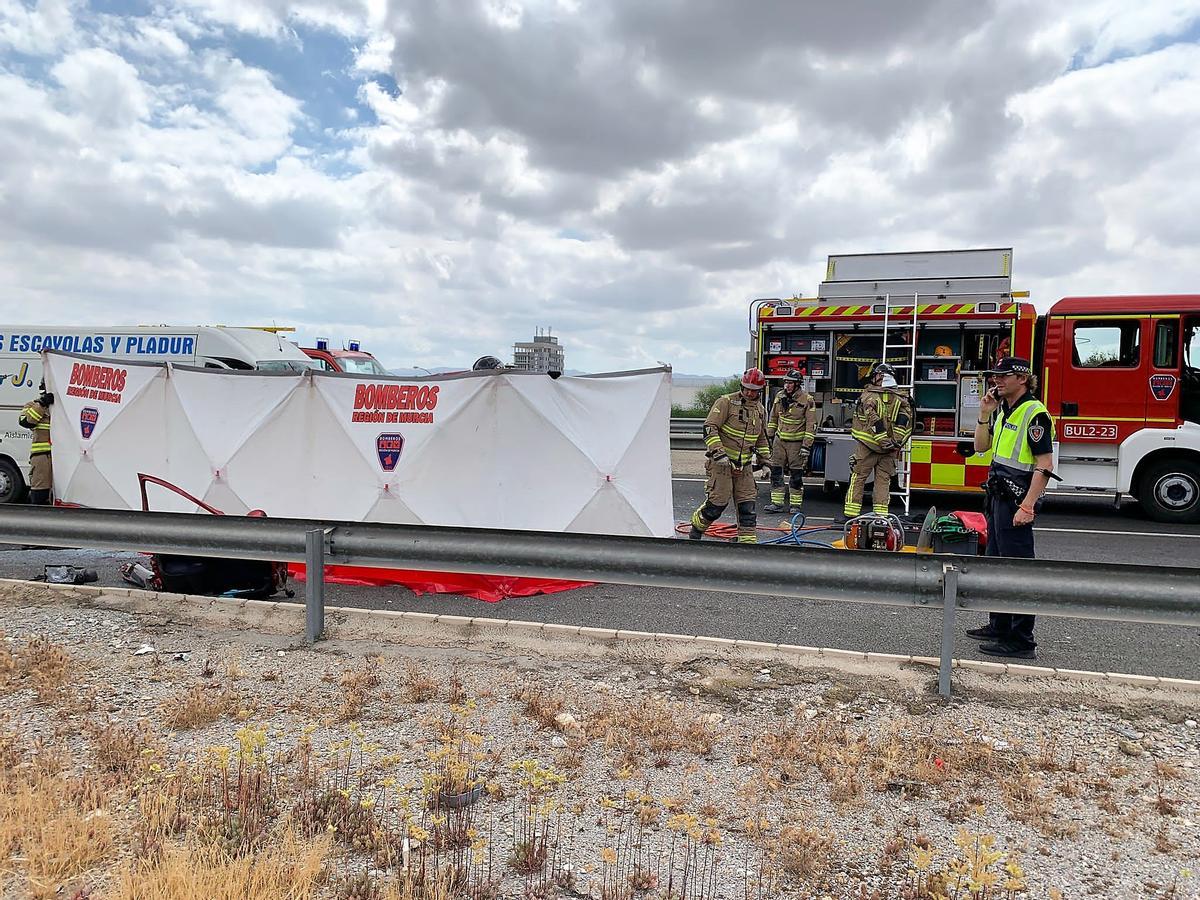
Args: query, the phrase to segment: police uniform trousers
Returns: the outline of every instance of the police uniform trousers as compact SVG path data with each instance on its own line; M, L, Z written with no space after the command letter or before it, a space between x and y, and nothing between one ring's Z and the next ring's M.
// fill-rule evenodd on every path
M850 460L851 477L843 512L848 517L858 516L862 511L862 499L867 478L874 472L873 503L873 512L882 515L887 513L890 501L891 484L896 472L896 452L871 451L860 442Z
M988 528L986 555L1034 559L1034 537L1032 524L1014 527L1013 518L1017 510L1017 503L1008 497L997 496L993 493L988 495L986 506L986 516ZM1025 614L991 613L989 619L991 627L997 634L998 641L1011 643L1022 649L1035 647L1034 634L1035 615Z

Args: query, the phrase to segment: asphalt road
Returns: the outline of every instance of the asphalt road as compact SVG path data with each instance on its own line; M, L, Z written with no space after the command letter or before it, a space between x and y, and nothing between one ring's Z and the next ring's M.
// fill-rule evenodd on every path
M417 596L405 588L332 585L327 586L328 604L541 621L657 632L697 634L869 651L937 656L940 648L940 612L815 601L793 601L752 595L599 585L549 595L507 599L495 605L455 595ZM1039 557L1048 559L1193 567L1200 565L1200 526L1168 526L1146 520L1134 504L1115 510L1110 500L1074 497L1048 499L1036 529ZM1042 616L1037 627L1040 665L1200 679L1200 628L1132 625ZM32 578L48 563L69 563L97 568L101 584L121 584L116 566L135 555L63 550L10 550L0 553L0 577ZM700 479L676 478L673 483L676 520L685 521L702 498ZM840 506L810 487L806 503L809 524L828 524ZM942 503L945 509L979 508L970 498L929 495L914 497L914 509ZM956 656L984 659L961 631L984 619L981 614L964 616L955 650ZM783 517L762 515L759 523L772 525ZM299 584L296 601L303 601L303 584ZM781 546L777 552L796 552Z

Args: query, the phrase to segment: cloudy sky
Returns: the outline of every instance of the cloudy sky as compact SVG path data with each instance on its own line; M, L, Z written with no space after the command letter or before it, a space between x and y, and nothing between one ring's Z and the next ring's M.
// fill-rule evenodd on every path
M1200 5L1193 0L943 0L731 3L726 0L181 0L160 4L129 0L0 0L0 288L5 322L291 324L304 336L358 337L390 367L467 364L483 352L508 357L512 342L550 325L567 346L569 367L595 371L670 362L681 372L731 373L742 366L748 298L814 293L828 253L1012 245L1015 287L1030 289L1039 307L1072 293L1200 292Z

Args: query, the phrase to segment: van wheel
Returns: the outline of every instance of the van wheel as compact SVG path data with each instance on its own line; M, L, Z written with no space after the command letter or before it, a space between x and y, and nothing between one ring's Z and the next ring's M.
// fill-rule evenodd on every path
M0 503L16 503L24 499L26 487L24 480L19 468L9 459L0 457Z
M1153 463L1148 466L1140 479L1138 495L1139 502L1146 514L1155 521L1182 524L1200 523L1200 465L1190 459L1176 458Z

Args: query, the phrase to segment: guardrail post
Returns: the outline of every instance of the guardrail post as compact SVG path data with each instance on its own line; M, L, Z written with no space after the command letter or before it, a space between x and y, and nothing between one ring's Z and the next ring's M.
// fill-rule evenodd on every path
M951 694L951 673L953 657L953 647L955 628L955 613L957 601L959 570L954 565L943 565L943 621L941 650L939 672L939 695L948 699Z
M307 530L305 538L306 560L305 576L306 580L305 598L306 612L306 642L312 644L319 639L324 627L324 531L320 529Z

